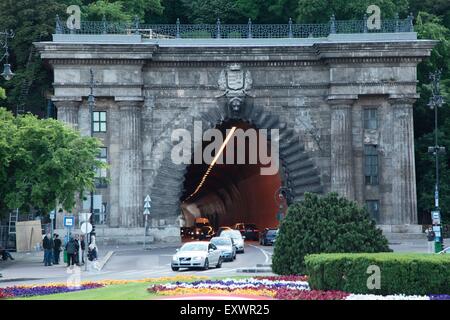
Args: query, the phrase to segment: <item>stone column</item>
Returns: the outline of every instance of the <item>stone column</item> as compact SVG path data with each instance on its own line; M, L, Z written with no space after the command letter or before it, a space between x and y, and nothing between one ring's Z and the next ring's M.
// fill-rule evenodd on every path
M119 107L120 121L120 166L119 193L120 227L138 227L142 225L143 205L142 189L141 128L141 111L144 100L140 97L116 97L115 99Z
M331 106L331 187L331 191L336 192L350 200L355 200L354 176L352 136L352 106L356 98L352 96L329 96L328 100Z
M392 135L393 139L392 154L392 166L393 170L392 183L392 194L393 220L390 224L417 224L417 209L416 186L415 168L414 145L413 116L413 104L415 101L415 97L407 97L391 95L389 100L391 105L393 122Z
M57 109L57 119L63 122L69 126L74 129L78 129L79 125L78 116L82 101L82 97L53 97L52 101L55 105ZM56 228L64 228L63 223L63 218L66 213L56 213ZM76 206L72 212L76 212L81 203L78 199L78 193L75 198L77 199Z
M57 109L57 119L67 124L73 128L78 130L78 117L79 111L81 104L81 97L64 97L62 98L53 98L52 102L53 101Z

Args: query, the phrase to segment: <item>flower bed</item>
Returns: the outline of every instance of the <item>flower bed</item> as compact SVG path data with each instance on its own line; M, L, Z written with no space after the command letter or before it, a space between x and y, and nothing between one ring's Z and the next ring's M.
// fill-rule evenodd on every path
M0 298L28 297L42 295L47 295L51 294L71 292L92 289L97 288L104 287L104 285L100 283L84 283L79 286L75 287L71 287L66 285L60 284L54 284L38 286L16 286L8 287L0 289Z
M347 292L335 290L326 291L318 290L311 290L305 276L274 276L270 277L257 277L241 279L232 279L195 281L188 283L177 281L179 282L168 283L150 286L147 291L165 296L214 295L231 295L236 296L241 295L267 297L283 300L439 300L450 299L449 295L431 295L427 296L409 295L387 295L387 296L368 294L352 294Z

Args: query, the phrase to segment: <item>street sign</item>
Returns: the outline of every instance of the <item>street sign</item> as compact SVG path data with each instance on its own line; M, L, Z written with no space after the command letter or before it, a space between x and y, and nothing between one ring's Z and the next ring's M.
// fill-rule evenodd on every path
M90 233L92 230L92 224L88 222L84 222L83 224L82 222L81 229L80 227L82 233L85 234Z
M74 216L64 216L64 220L63 218L64 223L64 227L65 227L69 228L74 227Z
M82 222L89 221L92 214L90 213L79 213L79 217L80 223Z
M51 220L55 219L55 211L54 210L50 212L49 217Z
M147 195L144 200L144 215L148 215L150 214L150 210L149 210L151 207L151 199L149 195Z

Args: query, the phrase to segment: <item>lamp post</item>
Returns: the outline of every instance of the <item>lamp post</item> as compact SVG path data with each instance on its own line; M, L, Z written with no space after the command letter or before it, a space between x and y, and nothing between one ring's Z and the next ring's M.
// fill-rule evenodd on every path
M93 71L94 70L90 69L90 93L88 97L88 103L90 118L90 137L94 137L93 111L95 104L95 97L93 93L95 83L94 82L94 76ZM91 189L90 194L90 212L91 214L89 223L90 222L93 226L94 206L94 193ZM85 252L90 242L90 237L91 233L87 233L86 235L85 244ZM87 266L88 260L86 257L85 262L85 270L87 270Z
M434 210L432 213L432 219L437 223L432 223L439 228L439 237L437 234L435 243L436 251L440 251L438 246L439 246L441 242L437 240L441 239L442 235L440 227L440 219L439 196L439 155L445 153L445 147L438 145L438 108L442 107L444 102L443 98L440 94L440 84L441 70L438 71L431 73L429 77L431 81L432 90L430 99L428 105L433 111L434 108L435 120L435 141L434 146L428 147L428 153L433 155L435 158L435 169L436 179L434 191Z
M14 74L11 69L11 65L9 63L9 56L8 39L13 39L15 34L14 34L13 30L6 31L2 32L0 32L0 36L4 36L4 40L2 42L0 39L0 46L5 49L5 53L1 56L0 61L6 60L3 67L3 71L0 75L7 81L11 80L14 75Z

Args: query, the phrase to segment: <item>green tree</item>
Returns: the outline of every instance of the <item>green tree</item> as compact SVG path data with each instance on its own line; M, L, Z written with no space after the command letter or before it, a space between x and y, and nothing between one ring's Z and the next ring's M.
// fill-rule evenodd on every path
M299 0L298 7L298 21L302 23L321 23L329 21L332 14L335 14L337 20L358 19L362 19L369 5L378 5L381 10L381 18L392 18L397 13L400 15L406 15L408 12L408 0L360 0L356 1L340 0Z
M427 152L429 146L434 146L434 111L429 108L428 104L431 93L431 89L428 77L430 73L438 69L442 69L441 86L441 93L444 97L445 104L438 110L439 116L439 132L438 143L449 150L450 146L450 109L448 103L450 99L450 29L443 25L442 18L425 12L418 12L415 28L420 39L431 39L439 41L432 52L431 57L420 63L418 67L418 86L417 90L420 96L414 107L415 131L416 140L415 145L416 175L419 223L430 223L430 211L434 206L435 166L434 157ZM450 221L450 173L449 169L450 161L450 152L441 156L439 160L440 169L440 204L444 221Z
M51 40L51 35L54 31L55 21L56 14L63 15L66 7L66 0L2 0L0 3L0 31L12 29L15 33L15 37L10 42L10 61L16 75L12 80L8 81L0 80L0 85L7 89L8 95L5 105L9 110L15 110L16 106L21 102L21 91L27 78L33 81L29 93L25 100L26 111L43 116L47 104L46 95L51 89L51 72L44 68L43 64L36 54L31 55L31 62L27 67L27 62L31 53L34 53L33 48L33 42L38 41Z
M305 272L304 258L307 254L318 253L369 252L383 252L390 251L387 240L382 234L381 230L377 229L374 221L370 218L365 209L356 203L339 196L335 193L331 193L323 197L307 193L303 201L291 205L285 218L281 223L274 250L272 269L276 274L301 274Z
M104 15L108 21L131 21L137 15L142 21L146 15L161 15L164 9L159 0L123 0L119 1L103 0L96 0L82 6L82 11L83 17L87 20L100 21Z
M96 158L98 154L100 145L99 140L89 137L82 137L79 132L68 127L61 122L51 119L41 120L30 114L22 116L16 118L4 108L0 108L0 212L4 213L13 208L19 208L27 212L31 209L39 209L46 212L54 208L57 203L68 209L72 209L76 201L75 196L78 192L82 197L84 191L93 189L95 174L94 167L104 167L103 163Z

